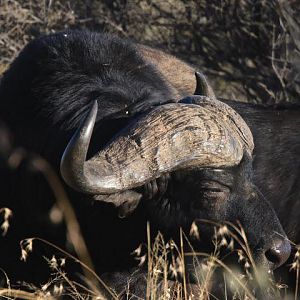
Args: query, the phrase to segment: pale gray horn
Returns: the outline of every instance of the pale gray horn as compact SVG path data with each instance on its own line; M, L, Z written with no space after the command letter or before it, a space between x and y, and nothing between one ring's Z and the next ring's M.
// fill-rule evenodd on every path
M97 101L95 101L92 106L90 110L69 142L65 150L61 159L60 170L62 176L65 181L73 188L77 190L85 190L86 186L93 185L93 182L90 181L90 177L89 170L85 167L86 157L97 114L98 106Z
M229 167L239 164L245 150L253 151L245 141L245 135L240 132L251 132L241 117L235 115L229 110L224 114L224 104L218 101L203 101L203 103L191 104L175 103L158 106L148 113L136 118L97 153L86 162L86 156L97 113L97 102L95 102L87 116L68 144L61 161L61 173L66 183L75 189L85 193L100 194L108 194L120 192L140 186L166 173L179 169L213 167ZM246 139L252 140L252 136L246 135ZM234 128L238 125L243 128Z

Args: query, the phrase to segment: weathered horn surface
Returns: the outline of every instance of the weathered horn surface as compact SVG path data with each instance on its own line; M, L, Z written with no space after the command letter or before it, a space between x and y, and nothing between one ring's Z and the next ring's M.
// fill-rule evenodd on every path
M252 134L250 129L242 117L232 108L228 105L220 101L215 98L204 96L192 95L194 96L189 96L185 98L181 99L179 103L192 104L198 105L206 108L207 109L213 110L220 116L220 120L224 118L231 124L231 128L239 138L243 140L246 149L251 153L253 152L254 148L254 143Z
M149 181L158 177L163 173L185 168L206 167L229 167L239 164L243 156L244 151L252 151L251 143L252 139L251 132L241 117L229 109L224 111L224 104L218 101L213 101L200 101L195 104L185 103L175 103L158 106L146 114L136 119L117 135L105 147L89 160L85 161L91 135L97 113L97 103L95 102L88 115L69 143L62 158L61 165L61 173L67 184L76 189L86 193L111 194L140 186ZM246 127L241 130L237 126ZM246 136L243 131L247 131Z

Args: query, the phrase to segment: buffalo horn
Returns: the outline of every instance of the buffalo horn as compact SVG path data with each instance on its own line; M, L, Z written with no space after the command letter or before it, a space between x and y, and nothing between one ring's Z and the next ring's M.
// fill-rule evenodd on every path
M215 93L214 92L212 88L208 82L206 78L203 74L199 72L195 72L196 82L196 88L194 94L195 95L199 95L208 97L212 99L216 99Z
M232 114L230 110L223 112L224 104L216 100L211 102L207 101L195 104L175 103L158 106L146 114L134 120L97 153L93 157L86 161L87 152L97 113L97 102L94 103L88 114L68 144L61 160L61 173L66 183L75 189L85 193L98 194L107 194L116 193L140 186L166 173L179 169L213 167L217 168L237 165L241 161L244 151L252 151L251 145L252 138L250 130L243 121L239 123L234 120L238 117ZM246 138L250 139L250 143L245 143L245 136L242 132L247 132ZM239 125L243 128L235 128Z

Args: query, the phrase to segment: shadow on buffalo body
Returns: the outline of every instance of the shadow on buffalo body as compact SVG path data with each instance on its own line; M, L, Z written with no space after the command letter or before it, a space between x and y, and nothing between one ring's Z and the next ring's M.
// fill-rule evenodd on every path
M95 120L96 110L95 103L65 150L62 160L61 170L64 178L69 185L84 192L107 194L101 201L110 201L119 200L114 203L117 207L130 207L127 189L134 189L136 196L133 200L133 208L137 207L135 201L147 212L147 217L156 231L162 232L167 239L172 238L178 243L179 227L187 233L191 225L195 221L201 233L201 240L193 244L195 250L210 252L211 239L214 234L212 227L202 225L199 221L205 219L219 223L239 221L247 234L247 247L253 251L249 253L253 263L263 267L267 273L272 271L283 264L289 257L291 247L273 209L256 187L252 180L252 144L251 135L242 119L224 104L210 98L193 96L182 100L180 104L166 104L133 121L102 150L86 161L86 154ZM156 139L151 127L155 127L155 122L166 129L164 138L160 133L159 140L155 140L153 153L142 148L151 138ZM213 125L222 127L221 143L222 147L213 148L213 138L218 139L218 133L211 130ZM175 145L174 136L180 140L165 157L159 156L163 152L161 147L167 144ZM200 128L199 122L210 134L196 132L197 139L202 140L198 145L193 139L192 132ZM232 149L225 161L223 156L219 154L224 149ZM227 127L224 120L219 124L217 120L222 118L225 110L225 117L230 116ZM189 140L184 139L185 128L188 128ZM190 154L189 142L193 144L193 154ZM176 111L179 107L181 115L179 119ZM182 146L180 138L187 144ZM151 170L147 170L147 164L151 165ZM207 108L204 115L202 107ZM117 161L121 166L113 165ZM118 157L122 157L121 164ZM126 136L124 144L121 143ZM192 273L190 277L194 281ZM162 165L157 166L161 161ZM219 114L219 118L214 117ZM138 187L143 184L143 188Z
M149 220L154 232L160 231L167 239L171 237L177 242L180 226L187 235L194 220L199 228L200 240L193 243L196 251L210 251L214 234L213 227L203 224L198 220L207 219L219 223L240 221L248 236L249 246L252 250L255 261L267 270L272 270L282 264L290 253L290 247L274 211L255 186L252 179L253 141L251 131L243 119L230 107L216 99L204 76L197 74L197 96L192 96L179 101L164 75L140 53L139 47L128 41L107 35L77 31L49 35L36 40L26 47L5 74L0 86L0 116L8 122L16 139L16 143L45 157L61 175L74 209L97 271L101 272L132 268L134 264L130 252L140 243L146 241L146 224ZM30 177L24 182L20 182L20 188L14 192L14 202L30 226L32 233L37 227L38 232L57 241L57 236L48 233L48 224L38 219L40 215L48 215L56 200L46 181ZM56 233L65 235L64 229L60 228Z

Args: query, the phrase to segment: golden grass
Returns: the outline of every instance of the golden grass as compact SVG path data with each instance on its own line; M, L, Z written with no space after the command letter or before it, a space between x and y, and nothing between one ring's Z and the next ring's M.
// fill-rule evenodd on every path
M128 284L123 286L123 290L114 291L114 287L109 288L94 271L72 255L45 240L34 238L22 242L22 248L28 256L30 251L34 251L33 243L42 242L59 251L68 261L72 260L78 263L92 275L96 284L92 283L90 279L85 277L85 286L68 278L70 276L62 270L66 260L58 259L54 256L46 259L52 271L57 275L39 288L31 286L32 292L28 292L28 286L21 286L17 289L9 287L0 289L0 295L10 299L16 298L29 299L54 299L68 295L74 299L129 299L134 296L143 299L155 299L159 300L180 299L219 299L214 296L213 282L216 271L222 269L224 274L224 299L229 299L230 294L235 299L257 299L252 290L253 286L265 291L269 290L269 294L275 299L298 299L297 287L293 296L286 291L282 294L281 289L286 286L277 283L264 271L257 268L255 272L253 266L248 263L250 261L249 254L239 249L243 270L236 270L226 265L218 255L221 247L227 247L231 243L225 244L223 239L230 240L230 232L224 236L218 234L228 225L216 227L215 248L214 253L203 253L192 250L188 252L183 251L183 243L189 244L189 239L181 230L181 240L180 245L176 245L174 241L165 242L162 234L158 234L154 241L148 240L147 250L142 251L140 246L135 252L141 268L147 263L144 274L144 281L140 283L144 293L136 294L134 274L128 278ZM195 284L190 284L185 274L185 260L185 259L192 256L197 280ZM299 255L300 251L298 247L291 269L296 273L298 287L299 284Z
M55 30L61 30L75 23L75 17L74 12L70 9L69 4L64 1L51 1L29 0L1 0L0 3L0 76L6 70L8 66L18 54L23 47L36 36L40 34L52 32Z
M188 237L181 229L178 246L173 240L165 241L163 236L160 232L153 241L150 237L150 223L147 227L147 244L141 246L133 252L139 264L139 268L132 272L129 276L125 274L127 282L122 286L111 285L110 281L105 281L94 271L92 262L77 220L76 215L57 175L48 163L40 157L29 155L23 150L12 150L7 161L10 168L17 168L23 159L29 159L33 168L43 174L52 189L56 199L56 204L63 213L68 235L75 250L76 256L39 237L32 237L20 242L21 250L21 259L26 260L28 255L34 255L35 243L42 243L53 249L53 253L61 252L61 258L54 257L44 257L48 264L53 274L48 283L42 283L39 288L29 283L11 287L10 281L4 271L7 286L0 289L0 296L7 299L54 299L67 296L76 299L130 299L134 296L138 299L156 300L183 299L218 299L215 293L215 281L220 279L218 274L222 271L222 299L257 299L253 287L275 299L298 299L299 293L300 245L294 245L296 252L293 262L290 266L290 271L295 274L296 287L290 288L281 283L274 282L272 276L257 266L248 243L246 234L240 224L235 225L231 223L220 224L207 220L198 220L192 224ZM194 249L190 240L195 239L201 239L201 232L197 226L198 222L204 222L213 226L215 234L212 238L214 249L211 253L199 252ZM81 283L73 280L74 274L65 274L64 267L66 260L71 263L79 264L82 268L83 277L79 278ZM222 249L238 254L240 268L235 268L226 264L220 254ZM12 213L9 208L0 208L0 227L4 235L9 229L9 223ZM189 274L193 274L195 283L190 283L187 274L187 267Z

